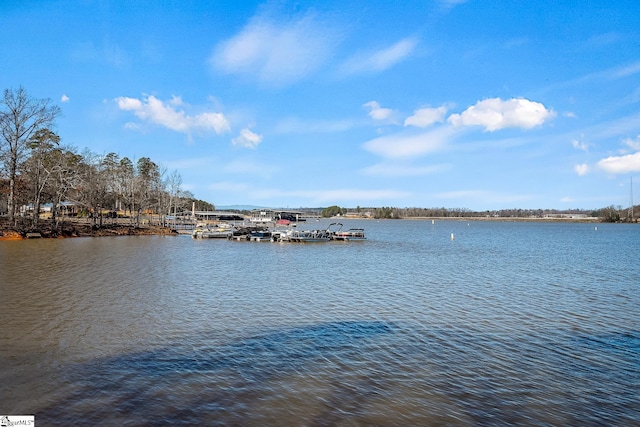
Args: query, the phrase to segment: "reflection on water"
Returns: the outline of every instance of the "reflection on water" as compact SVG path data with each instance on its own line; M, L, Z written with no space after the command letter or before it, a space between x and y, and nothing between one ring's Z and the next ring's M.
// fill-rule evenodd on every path
M288 425L333 425L347 422L365 425L440 425L444 424L489 425L501 424L518 425L630 425L637 422L640 335L621 334L599 337L575 337L573 342L541 342L528 346L521 337L471 336L443 331L419 332L380 322L339 322L278 331L219 346L210 344L206 336L196 338L197 346L177 346L90 362L67 372L65 382L73 385L72 390L38 414L52 425L70 425L80 420L97 424L107 419L116 424Z
M510 224L404 221L372 222L361 223L367 230L369 241L336 244L302 245L195 240L181 237L133 237L0 243L3 306L0 315L0 413L34 413L43 425L167 425L516 425L640 425L640 321L638 317L640 270L633 254L640 229L600 225L597 234L591 226L579 224Z

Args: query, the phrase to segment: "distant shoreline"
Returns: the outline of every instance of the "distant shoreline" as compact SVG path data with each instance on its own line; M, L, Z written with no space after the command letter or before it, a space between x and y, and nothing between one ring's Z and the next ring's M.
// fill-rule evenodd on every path
M427 221L431 220L436 221L479 221L502 222L565 222L588 223L602 223L601 219L596 217L578 218L541 218L519 217L414 217L392 218L355 217L354 216L344 217L335 216L335 217L329 218L333 220L387 220L391 221L400 220L420 220Z
M407 220L436 220L459 221L480 221L503 222L566 222L589 223L601 223L600 219L595 217L581 218L536 218L514 217L411 217L409 218L401 218Z

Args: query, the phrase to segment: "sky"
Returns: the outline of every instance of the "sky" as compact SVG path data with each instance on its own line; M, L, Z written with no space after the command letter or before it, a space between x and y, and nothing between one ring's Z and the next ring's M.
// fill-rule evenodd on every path
M533 1L472 0L338 1L92 1L2 0L0 12L0 89L24 87L33 98L49 98L63 109L54 129L66 145L104 155L113 152L133 160L148 156L168 173L178 171L184 189L217 206L247 205L278 208L319 207L427 207L464 208L478 211L500 209L595 209L611 205L628 207L634 192L634 203L640 203L640 176L640 4L637 0Z

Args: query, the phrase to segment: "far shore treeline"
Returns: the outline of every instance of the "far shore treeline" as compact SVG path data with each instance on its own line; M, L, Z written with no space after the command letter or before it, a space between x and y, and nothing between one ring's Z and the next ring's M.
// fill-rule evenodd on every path
M343 216L368 217L377 219L442 218L458 219L462 218L475 219L518 219L522 220L533 219L591 220L605 222L636 222L640 213L640 205L634 207L633 215L629 208L611 206L595 210L571 209L564 210L550 209L508 209L477 211L464 208L423 208L415 207L407 208L385 207L366 207L346 208L335 205L320 210L322 217L333 217L339 215Z
M215 210L213 204L195 198L193 194L181 188L182 178L176 170L170 172L147 157L131 159L115 153L97 154L87 149L81 150L63 144L63 138L54 132L56 119L60 116L62 110L48 99L33 98L22 86L17 89L5 89L0 104L0 216L15 224L26 217L30 218L32 227L37 227L42 205L48 204L52 223L57 225L69 207L73 205L73 215L91 217L106 215L120 215L129 217L138 226L142 214L173 215L189 211L195 202L197 210ZM325 217L350 214L354 216L384 219L428 217L453 218L592 218L607 222L634 221L638 218L638 210L611 206L595 210L507 209L492 211L474 211L463 208L430 208L358 207L346 209L335 205L315 210Z

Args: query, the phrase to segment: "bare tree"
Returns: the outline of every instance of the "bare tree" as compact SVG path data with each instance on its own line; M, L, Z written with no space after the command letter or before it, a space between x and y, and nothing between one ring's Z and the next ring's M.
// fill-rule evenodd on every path
M63 201L68 201L68 198L74 189L78 188L80 184L80 174L83 158L71 148L57 148L52 154L52 164L51 168L52 174L51 182L52 192L52 220L57 228L58 224L57 209L61 206ZM60 211L64 216L64 208Z
M16 90L6 89L3 97L0 101L0 156L5 166L9 180L8 211L9 219L14 221L16 210L16 179L18 166L24 157L30 140L38 130L51 127L61 112L59 107L51 104L50 99L40 99L32 98L24 88L20 87Z
M44 128L37 131L29 141L29 147L31 150L31 155L25 163L26 171L32 188L33 218L33 225L36 226L38 222L43 191L49 182L54 169L57 158L55 151L60 141L60 137L48 129Z
M178 171L174 170L166 177L165 184L168 196L168 200L167 213L170 215L176 215L176 209L177 199L182 189L182 178Z

